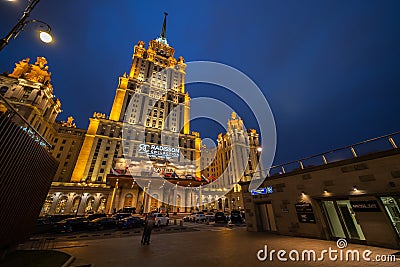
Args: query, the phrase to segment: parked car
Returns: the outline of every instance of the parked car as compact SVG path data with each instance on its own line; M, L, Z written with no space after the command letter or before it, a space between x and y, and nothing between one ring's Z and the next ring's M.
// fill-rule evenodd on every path
M205 221L205 216L204 212L200 211L202 212L196 212L191 214L190 217L190 221L192 222L196 222Z
M45 225L53 224L53 222L50 217L39 217L36 221L36 226L40 226Z
M98 213L94 214L90 214L85 216L87 219L91 221L98 218L102 218L107 217L107 215L103 213Z
M116 228L117 226L117 220L111 217L112 218L105 217L101 217L90 221L88 224L88 227L93 230L101 230L105 229Z
M73 218L75 216L72 214L67 214L69 215L63 214L59 214L55 215L48 215L40 218L46 218L49 222L54 224L55 223L69 218Z
M239 224L243 223L243 219L241 215L240 211L233 210L232 212L231 210L230 218L230 222L236 224L234 223L239 223Z
M189 222L190 220L190 215L187 215L185 216L181 219L185 222Z
M215 223L225 223L227 222L227 218L225 214L223 213L225 212L216 212L215 215Z
M132 214L130 213L118 213L114 214L111 218L113 218L118 221L125 218L132 216Z
M165 216L161 213L154 213L150 215L154 217L154 225L158 227L162 225L163 225L167 226L169 223L169 217Z
M213 212L209 212L205 214L205 220L211 222L215 220L215 214Z
M136 212L136 208L134 207L125 207L123 208L118 210L117 213L126 213L135 214Z
M39 217L36 222L35 227L32 233L33 234L40 234L47 233L52 231L54 226L52 225L54 224L52 220L48 217Z
M144 226L145 222L141 217L135 216L131 216L120 220L117 224L119 229L130 228L138 228Z
M56 223L55 224L55 230L61 232L70 232L80 230L88 229L89 225L89 221L87 218L83 217L78 217L74 218L71 218L65 219Z

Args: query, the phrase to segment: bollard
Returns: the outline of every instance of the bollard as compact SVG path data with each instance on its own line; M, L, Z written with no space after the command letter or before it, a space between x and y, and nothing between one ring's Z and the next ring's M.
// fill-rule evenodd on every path
M184 221L180 220L180 226L183 227L183 222Z
M178 220L174 219L174 225L177 225L177 221Z

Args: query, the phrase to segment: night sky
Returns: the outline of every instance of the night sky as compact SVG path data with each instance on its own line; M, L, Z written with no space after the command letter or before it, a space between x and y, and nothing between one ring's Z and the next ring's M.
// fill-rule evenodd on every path
M179 0L129 1L78 0L60 1L42 0L31 14L31 19L40 19L51 25L55 40L50 46L42 44L36 37L35 24L30 25L0 53L0 72L13 70L14 63L29 56L32 64L39 55L47 58L55 95L61 100L63 113L57 118L64 120L70 115L74 116L78 127L87 128L89 118L95 111L109 114L119 76L125 72L129 72L133 47L139 40L147 42L160 34L164 10L168 12L167 37L169 44L176 49L175 57L182 55L186 61L203 60L220 62L231 66L245 73L260 87L267 99L275 117L278 142L275 163L282 163L400 130L400 15L400 1L368 1L327 1L323 0L291 1L224 1L183 1ZM22 14L27 1L12 2L0 0L0 35L5 36ZM214 97L235 103L234 97L222 93L224 89L203 84L188 87L191 97L202 96L214 93ZM216 138L219 127L207 127L207 121L193 122L192 129L201 132L202 137ZM257 127L249 114L243 117L248 128Z

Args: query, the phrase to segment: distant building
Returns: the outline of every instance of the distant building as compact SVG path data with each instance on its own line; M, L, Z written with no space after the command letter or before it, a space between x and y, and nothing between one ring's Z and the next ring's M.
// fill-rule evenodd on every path
M29 64L31 59L27 58L15 64L16 66L11 74L7 75L6 74L0 75L0 94L27 120L46 140L50 142L54 139L56 134L55 125L56 117L61 111L61 105L60 100L53 95L53 88L51 84L51 74L48 70L47 61L44 57L38 57L34 64ZM25 124L21 121L17 122L22 126ZM3 105L0 102L0 111Z
M47 60L43 57L38 57L34 64L29 64L30 60L29 58L23 60L15 64L16 66L11 74L6 74L0 75L0 93L18 112L52 147L51 152L59 163L59 166L54 181L70 181L73 168L74 167L84 138L85 130L77 128L73 122L73 118L69 117L67 122L60 122L56 121L58 115L61 111L61 101L53 95L53 87L51 83L51 72L48 71ZM12 119L24 129L26 123L16 116ZM0 100L0 110L7 108Z
M214 190L218 190L222 187L233 187L226 195L222 194L207 205L207 207L222 210L244 209L241 188L238 181L249 181L253 176L264 177L264 173L262 164L259 160L261 150L258 133L253 129L246 130L242 119L233 112L231 118L227 121L228 129L226 133L218 135L217 143L217 147L213 148L203 148L201 152L201 167L203 176L210 180L217 180L217 182L211 185L210 191ZM206 190L203 194L207 195Z
M75 123L73 123L73 118L74 117L70 116L67 122L57 122L55 128L57 133L56 137L52 140L53 148L52 152L54 156L59 162L59 167L55 176L54 182L70 182L72 176L72 172L77 161L79 153L85 137L86 131L82 129L76 127Z
M71 178L73 169L80 151L86 131L76 127L71 116L67 122L60 122L56 121L58 115L61 111L61 103L59 99L54 96L51 81L51 73L47 65L47 60L43 57L38 57L34 64L30 64L29 58L23 60L15 64L16 66L11 74L5 74L0 75L0 95L23 117L12 116L13 122L32 135L37 134L32 132L30 125L39 134L50 148L50 152L58 162L58 168L53 179L53 186L59 182L69 182ZM41 213L47 213L52 206L52 202L53 196L48 196ZM0 100L0 112L9 113L14 111L7 108L4 102ZM80 188L74 193L79 194Z

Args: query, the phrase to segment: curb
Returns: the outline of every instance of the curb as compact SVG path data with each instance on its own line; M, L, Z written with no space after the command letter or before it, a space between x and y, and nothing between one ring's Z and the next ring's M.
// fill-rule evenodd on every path
M71 264L75 259L75 257L74 256L70 256L70 258L60 267L69 267Z

